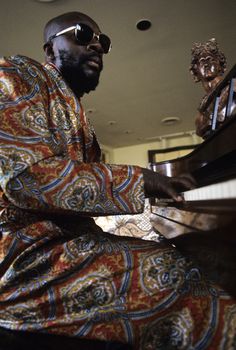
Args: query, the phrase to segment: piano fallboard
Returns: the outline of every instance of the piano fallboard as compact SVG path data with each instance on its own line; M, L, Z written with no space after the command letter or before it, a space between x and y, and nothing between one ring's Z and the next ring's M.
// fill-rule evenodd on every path
M236 178L236 116L231 118L224 124L210 137L192 151L192 152L185 156L173 160L150 164L150 169L168 176L178 176L184 173L191 173L196 180L199 186L200 187L223 181L230 179Z
M187 233L197 231L208 231L214 229L222 229L225 227L234 227L236 223L236 122L236 115L224 124L210 137L186 156L166 162L154 163L151 164L151 169L162 174L170 176L178 176L184 173L189 173L193 175L198 185L197 188L189 191L181 192L184 199L184 203L177 203L170 199L160 198L154 198L150 199L151 205L151 210L156 219L156 229L166 237L171 238Z

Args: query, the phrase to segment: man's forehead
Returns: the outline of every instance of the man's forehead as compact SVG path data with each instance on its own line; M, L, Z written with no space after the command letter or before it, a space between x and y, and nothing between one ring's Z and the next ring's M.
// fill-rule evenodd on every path
M89 26L96 34L100 34L100 30L98 24L90 17L85 14L78 12L69 12L56 17L52 19L45 25L44 32L44 41L47 42L50 37L63 30L67 28L75 25L79 23L83 23Z
M71 26L75 25L79 23L83 23L87 25L92 28L95 32L100 32L99 25L98 27L97 23L90 18L85 16L79 15L77 16L73 17L75 18L68 19L60 24L60 30L62 30L69 26Z

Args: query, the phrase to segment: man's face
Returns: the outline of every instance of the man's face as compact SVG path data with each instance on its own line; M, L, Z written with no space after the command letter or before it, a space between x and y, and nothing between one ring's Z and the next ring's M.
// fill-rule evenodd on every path
M57 37L53 41L53 48L55 57L54 64L58 67L66 81L77 95L81 95L95 89L98 85L100 74L103 68L103 51L99 42L94 38L92 42L85 46L79 45L74 34L74 30ZM87 24L97 35L100 32L98 26L91 22L85 19L78 19L78 21L71 22L67 25L63 25L62 29L72 26L78 23L82 23Z
M210 81L214 79L218 76L219 76L221 71L220 66L219 60L210 55L205 55L200 58L197 64L198 74L199 79L202 80Z

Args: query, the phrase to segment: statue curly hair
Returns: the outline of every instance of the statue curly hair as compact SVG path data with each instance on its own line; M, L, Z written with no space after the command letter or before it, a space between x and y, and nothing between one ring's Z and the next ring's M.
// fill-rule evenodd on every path
M197 75L198 67L197 69L197 64L202 55L205 54L212 56L218 59L221 69L221 74L222 76L226 69L226 58L223 52L220 51L217 42L215 38L213 38L204 43L194 43L194 44L191 50L191 64L189 69L192 75L195 82L199 82L200 81Z

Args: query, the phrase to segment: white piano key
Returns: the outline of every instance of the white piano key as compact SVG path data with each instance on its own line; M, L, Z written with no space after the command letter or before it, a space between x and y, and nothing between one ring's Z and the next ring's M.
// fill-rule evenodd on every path
M236 199L236 179L232 179L234 180L230 180L223 182L206 186L192 190L184 192L183 193L184 199L187 201L195 201L206 200L227 199Z

